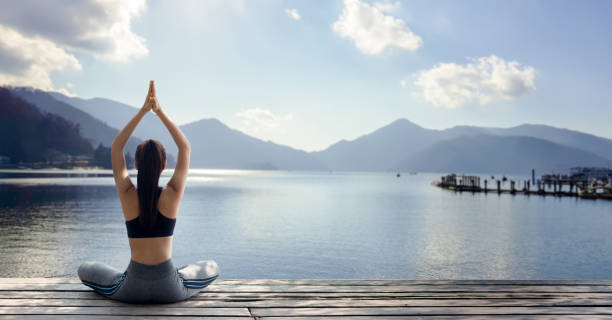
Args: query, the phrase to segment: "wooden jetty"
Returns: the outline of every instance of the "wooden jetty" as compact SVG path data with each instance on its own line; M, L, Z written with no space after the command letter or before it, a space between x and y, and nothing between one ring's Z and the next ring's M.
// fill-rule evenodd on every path
M99 296L75 279L57 278L0 278L0 319L194 319L204 317L223 319L384 319L563 319L612 319L612 281L594 281L586 280L558 281L538 280L534 281L492 280L434 280L430 281L412 280L219 280L190 300L177 303L161 305L136 305L117 302Z
M612 200L612 191L609 186L594 186L583 180L578 181L570 178L562 178L549 175L545 176L534 184L529 180L518 181L512 180L507 181L511 187L503 189L502 185L506 182L499 179L491 181L493 185L489 185L489 180L480 178L480 176L450 174L442 177L440 181L433 182L435 185L441 188L461 192L487 192L502 194L502 193L532 195L567 197L579 197L593 199L601 199ZM604 192L598 193L594 191L600 189ZM484 181L484 188L481 182Z

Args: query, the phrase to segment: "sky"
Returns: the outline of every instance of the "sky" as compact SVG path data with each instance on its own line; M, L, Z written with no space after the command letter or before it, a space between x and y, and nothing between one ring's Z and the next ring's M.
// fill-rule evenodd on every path
M50 1L22 0L2 2L0 13L0 85L27 86L88 98L103 97L140 107L144 101L149 80L155 79L158 99L166 113L178 123L183 124L206 118L216 118L233 128L262 139L308 151L321 150L342 139L351 140L377 129L399 118L405 118L429 129L443 129L458 125L509 127L525 123L546 124L612 138L612 89L612 61L609 57L612 47L612 1L602 1L487 0L479 1L376 1L354 0L300 1L184 0L180 1L58 0Z

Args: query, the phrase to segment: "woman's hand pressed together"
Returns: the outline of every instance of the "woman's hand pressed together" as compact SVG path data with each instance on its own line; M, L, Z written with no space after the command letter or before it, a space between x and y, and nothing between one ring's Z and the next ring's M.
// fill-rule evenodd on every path
M154 81L152 80L151 79L147 95L145 99L145 101L142 107L141 108L142 111L147 112L151 111L153 107L153 102L152 97L154 97Z
M151 80L150 85L150 97L149 99L152 111L157 114L160 110L161 112L161 107L156 97L156 93L154 84L153 80Z

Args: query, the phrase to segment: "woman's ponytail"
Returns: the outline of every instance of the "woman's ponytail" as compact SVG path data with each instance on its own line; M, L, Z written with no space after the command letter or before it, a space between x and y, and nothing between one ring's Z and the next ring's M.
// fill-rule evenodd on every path
M139 202L139 216L141 224L148 228L154 225L157 217L157 194L159 186L159 178L165 166L166 160L166 154L162 145L158 142L154 140L147 140L138 146L135 155L136 166L138 170L137 179L137 187Z

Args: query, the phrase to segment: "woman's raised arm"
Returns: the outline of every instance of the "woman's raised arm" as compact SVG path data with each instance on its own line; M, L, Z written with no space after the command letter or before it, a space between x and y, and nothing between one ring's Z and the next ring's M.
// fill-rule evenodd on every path
M151 98L153 90L153 81L150 82L149 91L143 107L138 112L119 133L115 138L111 145L111 156L114 180L119 194L121 196L127 191L134 187L129 177L128 171L125 163L124 150L125 146L136 127L142 119L152 108Z
M176 166L173 175L167 185L174 193L174 197L177 204L183 194L185 188L189 166L190 158L190 144L188 140L182 132L162 110L157 100L154 84L152 84L152 95L151 102L152 109L157 115L166 127L171 135L178 148L178 153Z

